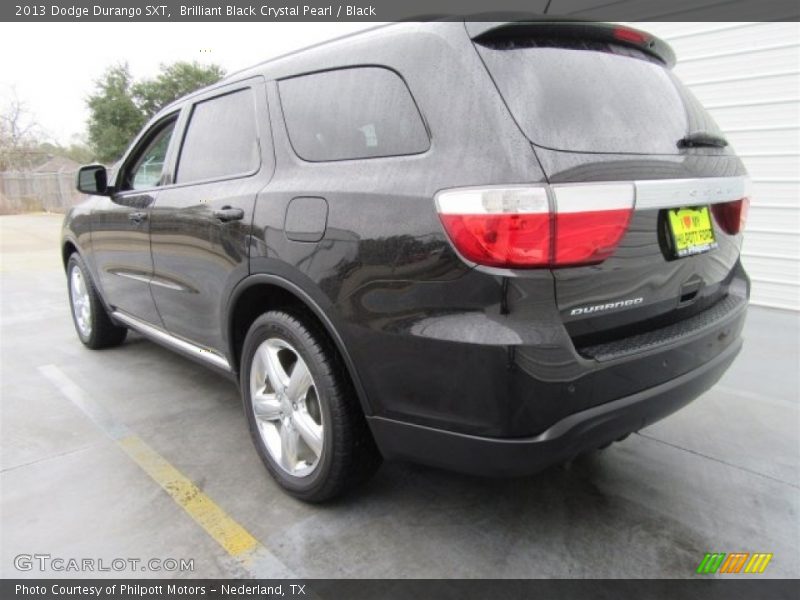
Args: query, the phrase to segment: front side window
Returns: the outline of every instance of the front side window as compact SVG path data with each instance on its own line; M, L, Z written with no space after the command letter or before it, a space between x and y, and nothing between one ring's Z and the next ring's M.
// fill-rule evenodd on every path
M197 103L193 108L181 150L176 178L176 183L182 183L246 175L257 169L260 163L254 93L248 88Z
M279 82L280 98L291 143L298 156L309 161L329 161L406 155L424 152L429 148L430 140L417 107L404 81L393 71L377 66L342 69L290 78Z
M169 122L156 127L160 128L151 139L144 149L137 157L128 171L126 189L138 190L156 187L160 182L169 145L175 125L176 119L172 118Z

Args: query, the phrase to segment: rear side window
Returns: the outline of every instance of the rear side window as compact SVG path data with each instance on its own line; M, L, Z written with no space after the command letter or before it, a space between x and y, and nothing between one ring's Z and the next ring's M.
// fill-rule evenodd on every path
M255 111L255 101L252 89L245 89L200 102L194 106L183 142L177 172L176 182L181 183L245 175L257 169L260 161Z
M278 82L281 102L291 143L298 156L309 161L326 161L406 155L424 152L429 148L429 138L420 114L404 81L393 70L377 67L358 67L338 70L296 77Z

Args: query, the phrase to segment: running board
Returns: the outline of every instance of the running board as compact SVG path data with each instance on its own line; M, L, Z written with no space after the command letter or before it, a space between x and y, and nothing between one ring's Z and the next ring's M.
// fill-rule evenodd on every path
M114 311L110 314L112 318L155 342L176 350L192 358L197 359L229 373L231 369L227 360L222 356L211 350L201 347L170 334L156 327L120 311Z

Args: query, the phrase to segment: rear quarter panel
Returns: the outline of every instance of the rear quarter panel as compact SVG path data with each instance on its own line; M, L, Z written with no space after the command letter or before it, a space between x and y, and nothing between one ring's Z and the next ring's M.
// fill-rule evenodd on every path
M276 79L336 67L379 65L395 70L406 82L430 134L430 150L418 155L312 163L299 159L292 150L283 121L277 84L268 85L277 163L275 177L259 196L255 210L250 272L282 272L327 307L356 365L375 413L433 411L453 386L456 365L481 362L461 341L478 340L487 330L483 312L499 313L503 292L502 278L483 275L470 279L471 269L454 252L443 231L432 199L438 190L456 186L540 181L544 178L530 146L512 122L460 23L449 23L434 30L414 24L398 25L374 35L368 34L338 47L309 51L296 60L275 67L268 77ZM329 207L326 232L320 242L292 242L284 233L286 206L297 196L324 197ZM460 319L462 340L451 340L453 327L436 326L439 318ZM494 358L504 364L506 352L502 335L495 339ZM552 276L540 273L546 294L552 299ZM435 377L412 366L426 363L445 376Z

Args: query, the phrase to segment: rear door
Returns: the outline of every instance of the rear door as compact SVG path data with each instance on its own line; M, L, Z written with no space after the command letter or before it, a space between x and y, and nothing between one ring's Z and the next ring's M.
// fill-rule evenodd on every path
M742 164L732 151L714 121L669 69L674 56L664 43L638 31L604 25L549 24L503 25L478 31L471 24L474 44L513 118L530 141L550 183L558 268L553 268L557 303L565 324L579 346L634 333L695 314L725 296L732 281L741 246L740 223L746 204L747 182Z
M151 215L151 243L153 258L152 292L166 329L173 334L203 347L223 353L221 322L224 302L233 286L248 274L248 245L256 195L269 179L274 164L263 80L258 78L219 88L192 100L181 136L173 185L160 191Z

